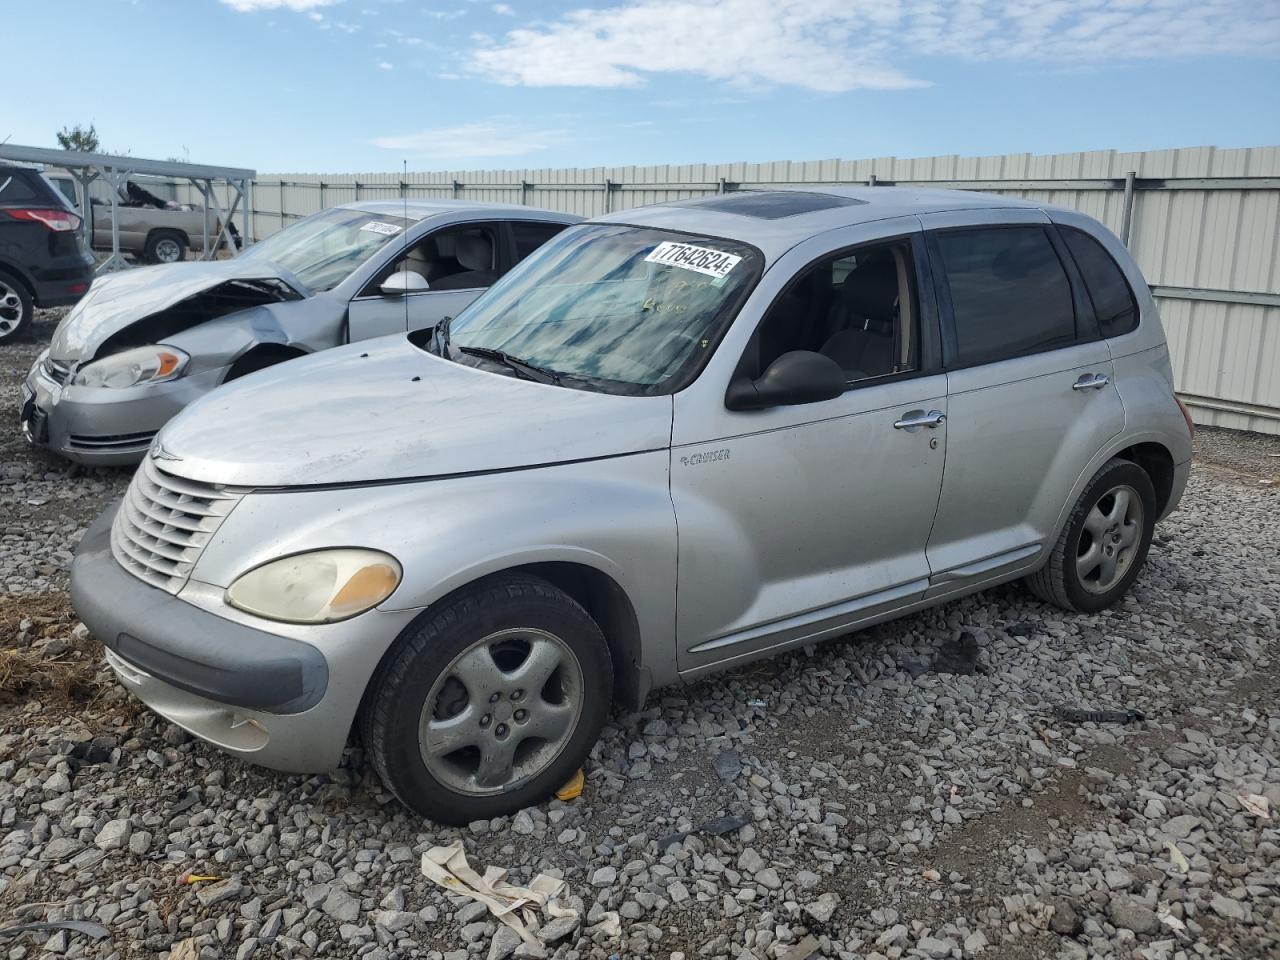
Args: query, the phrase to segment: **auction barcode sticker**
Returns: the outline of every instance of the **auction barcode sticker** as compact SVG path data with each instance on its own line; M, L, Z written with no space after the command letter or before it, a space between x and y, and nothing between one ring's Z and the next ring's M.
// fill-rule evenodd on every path
M385 236L390 236L401 232L401 227L396 225L378 221L372 221L360 227L361 231L373 232Z
M722 280L741 261L742 257L707 248L689 244L667 241L661 243L646 257L645 261L678 267L698 272Z

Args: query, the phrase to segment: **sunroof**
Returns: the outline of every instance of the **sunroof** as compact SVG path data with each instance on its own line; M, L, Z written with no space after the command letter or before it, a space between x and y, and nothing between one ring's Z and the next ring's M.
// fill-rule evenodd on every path
M829 194L787 190L783 191L746 191L727 194L721 197L700 201L697 206L707 209L764 219L779 219L831 208L865 204L867 201Z

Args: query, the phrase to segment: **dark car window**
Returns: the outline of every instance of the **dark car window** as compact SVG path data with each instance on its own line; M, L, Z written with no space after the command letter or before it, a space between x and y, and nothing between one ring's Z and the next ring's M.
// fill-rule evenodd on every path
M1054 349L1071 344L1076 338L1075 315L1068 276L1045 230L1037 225L948 231L936 235L936 246L940 254L953 309L956 344L951 366L968 366Z
M838 362L849 383L915 370L917 353L914 316L914 271L909 243L902 241L868 246L826 257L802 271L770 307L759 328L753 345L759 354L754 363L748 363L752 376L758 376L783 353L799 350L819 352Z
M1130 332L1137 327L1138 320L1138 308L1133 292L1119 267L1112 257L1098 241L1081 230L1062 227L1061 233L1084 279L1103 337L1113 337Z
M0 168L0 203L29 203L37 200L48 201L43 193L38 193L29 180L27 172L20 169L6 168Z
M566 224L561 224L525 221L511 221L510 225L515 245L515 263L521 261L540 246L565 229Z

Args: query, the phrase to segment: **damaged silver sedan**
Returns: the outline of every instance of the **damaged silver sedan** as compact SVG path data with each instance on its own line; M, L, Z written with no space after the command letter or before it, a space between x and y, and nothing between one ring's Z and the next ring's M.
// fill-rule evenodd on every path
M436 201L361 202L329 209L288 227L231 261L168 264L101 277L57 328L49 348L36 359L24 386L20 417L27 440L78 462L97 465L132 464L142 458L159 428L192 401L224 383L287 360L341 344L386 334L431 328L444 317L455 315L515 264L579 217L523 206Z

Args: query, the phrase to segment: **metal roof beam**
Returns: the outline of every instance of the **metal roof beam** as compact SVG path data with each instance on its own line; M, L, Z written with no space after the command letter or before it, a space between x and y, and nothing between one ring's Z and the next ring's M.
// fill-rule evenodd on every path
M92 168L105 168L139 174L207 180L248 180L256 178L256 171L252 169L214 166L173 161L151 160L133 157L6 144L0 146L0 158L21 162L46 164L67 169Z

